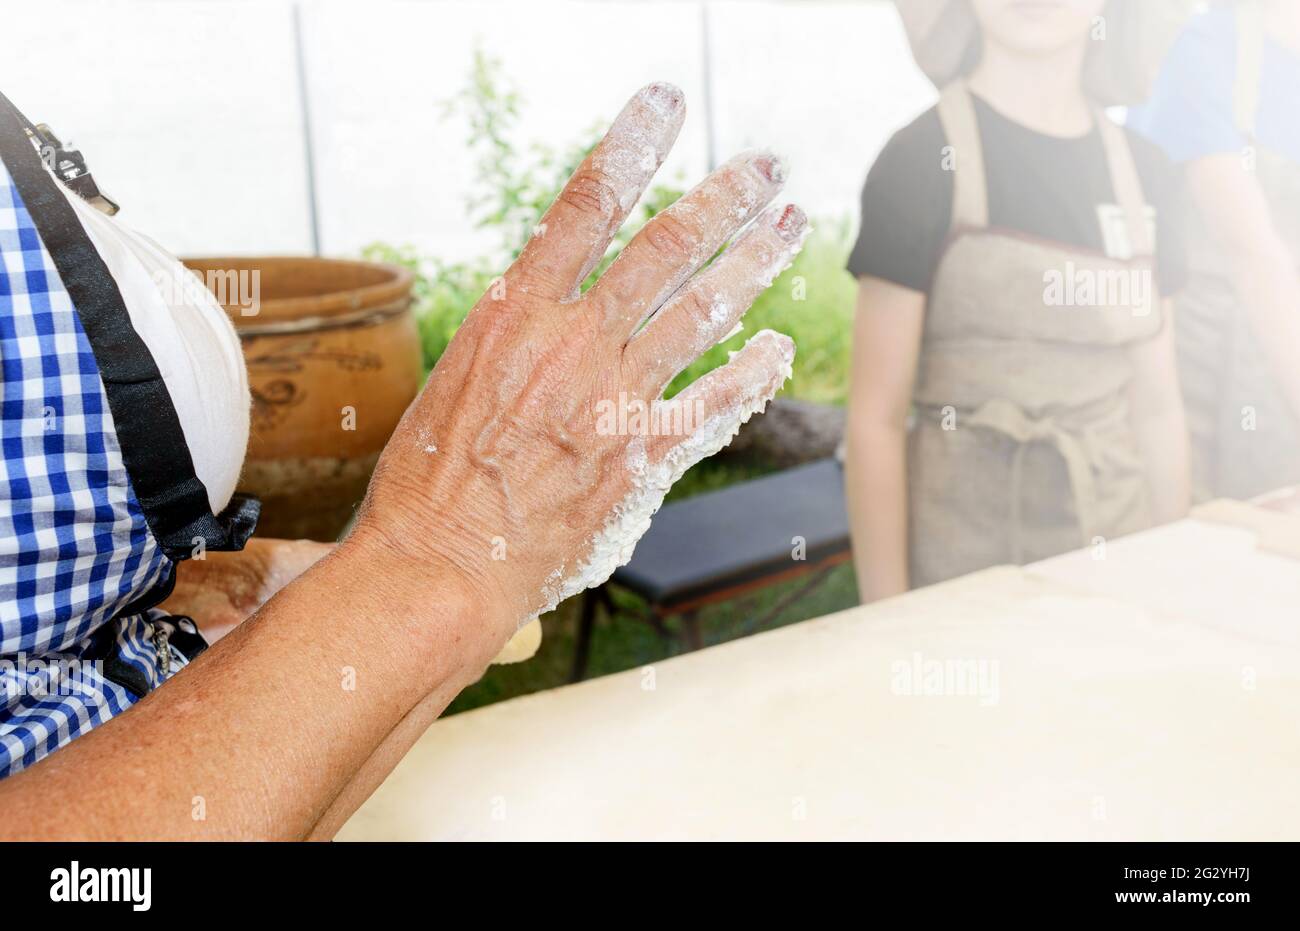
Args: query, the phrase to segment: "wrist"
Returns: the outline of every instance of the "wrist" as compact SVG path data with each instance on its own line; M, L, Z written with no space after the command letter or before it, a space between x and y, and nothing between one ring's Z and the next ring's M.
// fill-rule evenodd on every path
M486 652L485 664L514 633L522 620L494 579L478 577L462 565L431 547L413 547L403 544L381 525L363 519L339 546L337 554L378 584L393 608L403 612L417 629L455 625L460 636L470 638L476 655L480 648Z

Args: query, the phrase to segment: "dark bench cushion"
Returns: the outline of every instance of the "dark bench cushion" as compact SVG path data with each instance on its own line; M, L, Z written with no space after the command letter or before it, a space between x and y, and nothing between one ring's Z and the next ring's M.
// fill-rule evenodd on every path
M849 535L841 466L835 459L826 459L716 491L699 495L663 507L639 543L629 564L614 572L613 582L631 589L660 607L683 602L801 565L792 559L793 537L804 537L808 565L849 550Z

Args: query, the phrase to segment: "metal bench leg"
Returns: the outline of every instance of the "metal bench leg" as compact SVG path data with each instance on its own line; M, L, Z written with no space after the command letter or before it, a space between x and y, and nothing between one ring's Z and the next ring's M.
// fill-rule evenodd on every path
M579 682L586 676L591 644L597 618L597 610L600 605L604 604L608 612L612 614L612 603L603 585L583 593L578 627L576 636L573 661L570 678L570 682Z
M697 610L691 610L682 613L681 618L682 634L683 640L689 650L697 650L703 647L703 638Z
M673 634L660 615L652 609L646 612L645 617L647 621L665 646L671 646L674 639Z
M831 566L817 571L801 585L789 592L760 617L751 619L740 625L741 636L748 636L763 628L797 600L811 593L827 580L835 567Z

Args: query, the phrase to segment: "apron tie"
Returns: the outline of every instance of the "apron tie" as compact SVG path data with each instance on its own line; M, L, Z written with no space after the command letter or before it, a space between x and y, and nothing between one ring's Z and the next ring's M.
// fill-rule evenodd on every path
M1022 562L1021 527L1021 489L1024 455L1031 444L1042 442L1054 447L1065 463L1084 546L1088 545L1093 537L1092 529L1097 525L1097 494L1091 458L1084 442L1052 416L1031 417L1019 406L1005 399L992 399L983 404L966 420L969 425L994 431L1008 437L1017 444L1011 463L1011 517L1013 558L1016 563Z

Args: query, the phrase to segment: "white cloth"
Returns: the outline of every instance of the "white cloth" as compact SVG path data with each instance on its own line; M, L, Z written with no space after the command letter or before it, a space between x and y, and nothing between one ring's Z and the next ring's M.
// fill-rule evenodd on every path
M176 410L199 479L205 484L213 513L219 513L231 499L241 470L249 436L250 398L247 374L238 337L229 319L213 295L195 275L152 240L93 207L60 184L101 258L115 279L136 330L145 343L161 373Z

